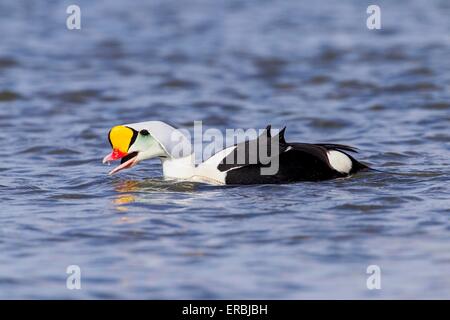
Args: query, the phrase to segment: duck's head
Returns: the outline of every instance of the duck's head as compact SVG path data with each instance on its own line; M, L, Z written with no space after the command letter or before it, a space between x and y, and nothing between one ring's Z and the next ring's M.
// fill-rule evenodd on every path
M121 164L109 172L110 176L124 169L133 167L142 160L150 159L158 157L162 159L167 158L180 157L191 150L185 150L190 144L184 135L179 131L163 122L157 121L150 121L145 122L114 126L109 132L108 137L112 148L112 152L103 158L103 163L105 163L121 159ZM182 152L175 153L181 146Z

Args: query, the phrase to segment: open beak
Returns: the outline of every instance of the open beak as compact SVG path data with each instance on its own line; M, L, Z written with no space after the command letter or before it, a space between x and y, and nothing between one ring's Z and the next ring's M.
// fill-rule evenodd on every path
M124 169L132 167L138 163L137 158L138 152L126 153L122 152L118 149L114 149L113 152L104 157L102 162L105 163L109 163L109 162L121 159L121 164L109 172L109 175L112 175Z

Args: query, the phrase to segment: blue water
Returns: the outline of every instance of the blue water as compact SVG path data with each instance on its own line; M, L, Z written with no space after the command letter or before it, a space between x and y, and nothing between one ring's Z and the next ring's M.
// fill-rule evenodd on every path
M292 299L329 298L450 298L450 59L450 6L448 1L376 1L382 11L382 30L367 30L366 23L368 1L132 1L76 1L82 12L82 30L66 30L66 9L73 1L0 1L0 142L2 158L0 165L0 298L64 299L136 298L140 299L255 298ZM277 127L287 126L287 141L346 143L360 148L359 159L379 169L406 175L371 172L335 181L269 186L220 187L162 180L160 164L155 159L111 177L100 159L111 150L106 135L113 125L158 119L192 131L193 120L202 120L204 128L263 128L269 123ZM81 290L66 289L66 267L77 264L81 269ZM367 290L367 266L378 265L381 270L381 290Z

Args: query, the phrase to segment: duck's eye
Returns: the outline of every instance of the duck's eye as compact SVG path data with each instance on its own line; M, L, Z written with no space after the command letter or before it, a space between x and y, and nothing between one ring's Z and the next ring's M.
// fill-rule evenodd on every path
M149 134L148 130L144 129L140 131L140 134L144 136L150 135Z

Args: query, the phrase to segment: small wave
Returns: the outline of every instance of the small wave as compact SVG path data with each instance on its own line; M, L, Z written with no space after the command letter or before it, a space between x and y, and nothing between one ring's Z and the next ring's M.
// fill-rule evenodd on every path
M429 76L433 75L433 71L430 68L426 67L419 67L417 68L411 69L406 71L405 74L405 75L410 76Z
M377 89L377 86L375 84L358 80L356 80L350 79L352 80L348 80L340 81L338 83L339 87L345 89L351 89L360 90L369 89L374 90L372 89Z
M6 90L2 91L0 91L0 102L5 102L17 100L22 99L22 95L14 91Z
M432 110L443 110L450 109L450 103L444 102L435 102L433 103L424 104L422 107L422 108Z
M363 212L364 213L376 211L381 211L386 210L386 204L382 205L366 204L358 204L348 203L336 207L336 209L347 210Z
M318 63L328 63L335 62L341 58L347 53L346 51L335 48L327 48L321 52L318 57Z
M317 128L324 129L335 129L344 128L350 126L350 124L348 121L336 119L335 120L327 119L321 119L317 118L315 119L311 119L310 122L310 126Z
M118 40L114 39L107 39L109 40L105 40L98 43L95 49L95 55L102 58L109 59L120 59L125 57L125 51L124 51L122 43Z
M397 84L390 86L385 87L380 90L385 91L394 92L396 93L407 92L414 91L412 92L421 91L434 91L439 89L441 88L432 83L428 82L418 82L420 83L408 84Z
M57 163L58 166L61 167L67 167L78 166L88 164L95 164L99 163L99 159L95 158L89 158L91 159L72 160L62 161Z
M98 198L99 196L91 194L79 193L63 193L65 194L52 195L48 197L49 199L54 200L80 200L87 199Z
M262 58L258 58L253 61L254 65L258 69L258 73L261 77L266 78L270 78L278 76L286 65L287 65L287 61L284 60L279 58L269 57L266 57Z
M0 58L0 70L3 69L15 67L19 65L19 63L15 59L7 57L3 57L5 58Z
M99 99L101 98L101 93L99 90L87 89L83 89L85 90L81 90L71 91L65 92L58 95L52 95L53 98L56 98L62 101L71 103L75 103L80 104L85 103L89 100L94 98Z
M332 80L333 79L328 76L324 75L318 75L311 77L308 81L307 79L307 83L314 85L320 85L331 82Z
M375 104L371 106L370 105L369 110L377 112L379 111L383 111L387 109L387 107L385 105L381 104Z
M430 136L428 136L425 138L432 141L434 141L440 142L447 143L450 141L450 135L443 133L439 134L435 134Z
M178 89L191 89L197 87L198 85L197 83L189 80L173 78L163 82L159 84L159 88Z
M65 148L55 148L50 146L46 146L38 145L40 146L35 146L26 148L18 152L20 154L30 154L37 153L41 155L43 154L52 155L69 155L80 154L82 153L78 151L73 149Z

